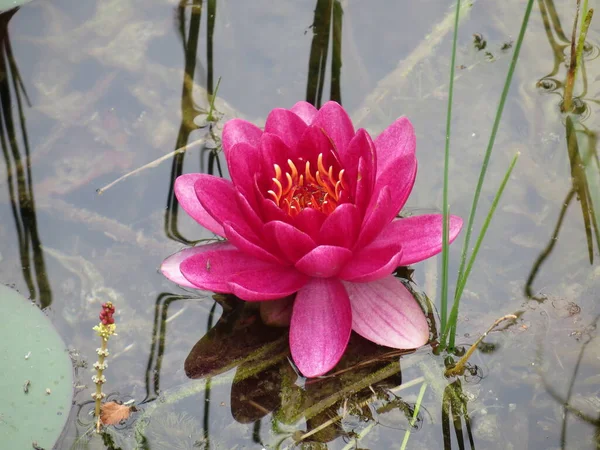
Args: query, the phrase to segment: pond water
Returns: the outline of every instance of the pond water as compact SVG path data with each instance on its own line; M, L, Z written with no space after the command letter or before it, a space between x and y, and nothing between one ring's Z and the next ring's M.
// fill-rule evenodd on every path
M455 380L443 378L444 356L435 356L429 346L402 357L354 338L336 376L310 381L298 376L287 357L285 330L265 328L249 305L207 292L188 292L165 279L158 270L163 259L191 242L214 237L177 208L172 188L176 175L199 171L229 176L218 143L224 121L237 116L262 125L270 110L307 100L319 105L332 98L342 103L357 125L376 135L400 115L407 115L416 127L419 174L408 205L411 211L439 209L442 201L443 154L454 6L442 0L426 0L406 6L407 2L313 1L276 2L139 0L36 1L2 15L1 127L4 164L0 163L0 283L14 287L44 309L70 350L75 370L74 406L57 448L227 449L232 448L400 448L422 386L427 385L407 449L600 449L600 351L596 328L600 291L600 256L594 234L587 236L580 196L574 195L565 121L560 109L575 1L541 0L535 3L496 141L475 225L479 228L513 155L522 153L489 230L463 296L458 323L458 345L467 348L499 317L519 311L519 320L490 333L471 359L471 371ZM450 165L451 212L466 218L526 2L510 0L502 2L473 1L464 8L459 30ZM126 422L97 436L92 433L91 369L99 342L93 331L102 301L116 304L118 336L111 338L105 392L118 401L134 400L138 410ZM577 94L583 91L581 125L596 137L600 86L599 28L593 20ZM439 307L440 257L412 266L412 289ZM463 232L450 252L451 289L458 267ZM187 151L148 167L143 166L187 145ZM216 121L209 121L210 99L221 79L214 105ZM113 185L108 183L140 167L145 168Z

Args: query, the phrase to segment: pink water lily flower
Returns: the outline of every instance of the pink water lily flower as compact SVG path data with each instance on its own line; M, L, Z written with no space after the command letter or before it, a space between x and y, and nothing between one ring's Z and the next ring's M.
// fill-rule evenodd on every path
M232 181L205 174L182 175L175 181L175 193L183 209L199 223L227 241L184 249L165 260L161 269L164 275L181 286L233 294L246 301L263 302L265 314L277 322L291 312L289 340L292 358L301 372L308 377L319 376L333 368L343 355L352 330L377 344L406 349L421 347L428 341L429 331L425 316L412 295L392 273L396 268L421 261L441 251L442 219L440 214L397 218L413 187L417 170L415 134L410 120L400 117L373 141L364 129L355 130L349 116L339 104L330 101L318 110L308 103L300 101L290 109L275 109L269 115L263 130L244 120L234 119L225 124L221 141ZM460 217L451 216L450 221L450 241L455 239L462 225Z

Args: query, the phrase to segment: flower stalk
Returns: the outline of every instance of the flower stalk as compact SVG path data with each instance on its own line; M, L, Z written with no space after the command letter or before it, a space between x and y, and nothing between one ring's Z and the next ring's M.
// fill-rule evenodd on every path
M102 400L106 397L102 390L102 385L107 381L103 373L107 366L105 359L110 355L107 347L109 338L113 335L115 335L116 327L114 319L115 308L112 302L107 302L102 305L102 310L99 316L100 323L93 328L101 339L101 347L96 349L98 356L98 360L93 366L96 370L96 374L91 378L96 386L96 390L91 395L95 402L96 432L99 433L101 426L101 406Z

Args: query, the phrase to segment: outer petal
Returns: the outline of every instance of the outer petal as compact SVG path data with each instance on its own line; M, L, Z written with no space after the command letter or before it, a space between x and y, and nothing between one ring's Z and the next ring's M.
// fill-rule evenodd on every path
M212 243L214 244L201 245L194 247L184 249L170 256L163 261L160 269L164 276L175 283L184 287L193 288L197 289L198 287L186 279L181 272L180 265L183 261L192 256L203 253L224 250L235 250L234 246L227 242Z
M221 225L225 222L231 222L243 228L248 228L245 226L245 220L237 204L237 191L230 181L210 175L202 174L198 174L194 187L197 196L205 210Z
M229 163L231 155L229 153L235 144L242 142L258 148L260 137L262 134L262 130L251 123L241 119L232 119L225 123L222 134L222 144L225 154L227 162Z
M311 279L296 295L290 327L290 345L292 357L301 372L307 377L314 377L322 375L335 366L342 356L346 348L350 336L352 320L352 313L346 291L340 281L335 279Z
M354 254L352 259L344 268L339 275L339 279L356 282L370 282L390 275L400 264L402 252L402 246L395 242L384 242L377 240L372 243L358 252Z
M233 294L246 301L258 301L282 299L293 294L303 287L309 279L307 276L300 273L292 267L285 267L278 265L274 267L260 268L237 273L232 276L229 285Z
M382 171L377 173L377 178L375 184L374 193L386 186L390 189L391 198L393 207L391 209L392 217L398 214L406 202L413 188L417 172L417 159L411 156L395 159L395 164L389 165Z
M180 265L181 272L188 281L198 288L221 293L231 293L232 291L228 284L232 277L237 273L250 270L254 271L271 268L279 267L279 265L259 260L251 256L241 252L233 246L228 243L228 247L218 248L196 253L185 259Z
M310 125L314 120L318 112L318 111L313 105L309 103L304 101L299 101L289 110L299 116L307 125Z
M207 229L220 236L226 236L221 224L214 219L206 210L197 197L194 186L196 181L204 174L195 173L178 176L174 185L174 191L179 203L186 212L196 221Z
M366 283L344 283L349 296L352 307L352 329L362 336L378 344L401 349L417 348L427 343L429 336L429 329L427 321L420 307L412 295L402 284L398 279L390 275L377 281Z
M378 239L400 242L403 251L401 259L398 261L398 265L403 266L409 265L424 260L441 252L442 248L442 215L436 214L431 215L426 215L416 216L395 220L387 226ZM453 242L458 235L462 227L463 220L457 216L450 216L449 233L450 242Z
M377 151L377 170L378 174L383 172L388 166L395 166L398 159L402 159L408 156L413 158L416 150L416 139L413 126L407 117L400 117L375 139L375 144Z
M221 293L232 293L245 300L253 301L262 300L271 300L288 296L300 289L307 280L306 276L299 273L292 267L285 267L278 264L261 261L230 246L229 248L224 248L198 253L186 258L180 265L181 274L192 284L198 288Z
M271 133L279 136L288 147L293 150L296 146L307 126L307 124L298 116L291 111L279 108L277 108L272 110L267 118L265 126L265 133Z
M259 148L244 142L236 143L230 150L227 162L229 171L233 184L246 196L250 198L254 197L254 180L255 174L262 172L262 156Z
M327 101L319 110L313 124L324 129L326 133L332 140L336 147L336 151L340 154L344 152L350 141L355 134L352 122L345 110L337 103L333 101Z
M354 204L347 203L339 206L329 215L323 224L319 233L318 243L322 245L333 245L348 248L352 248L357 239L362 218L358 209Z
M328 278L338 275L345 265L352 257L352 252L346 248L334 246L323 245L317 247L302 258L294 266L301 272L312 277L323 278Z

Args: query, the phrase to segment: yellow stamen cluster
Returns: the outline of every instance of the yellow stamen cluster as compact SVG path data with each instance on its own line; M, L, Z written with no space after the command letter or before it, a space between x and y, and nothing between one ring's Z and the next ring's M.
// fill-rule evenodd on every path
M346 188L343 181L344 168L335 177L332 165L326 170L323 164L323 154L320 153L317 160L317 171L312 171L310 161L306 161L303 173L299 172L294 162L288 158L289 171L284 172L278 164L274 164L275 175L272 179L273 183L272 188L268 193L277 205L293 217L306 208L312 208L328 215L337 207L341 192Z

